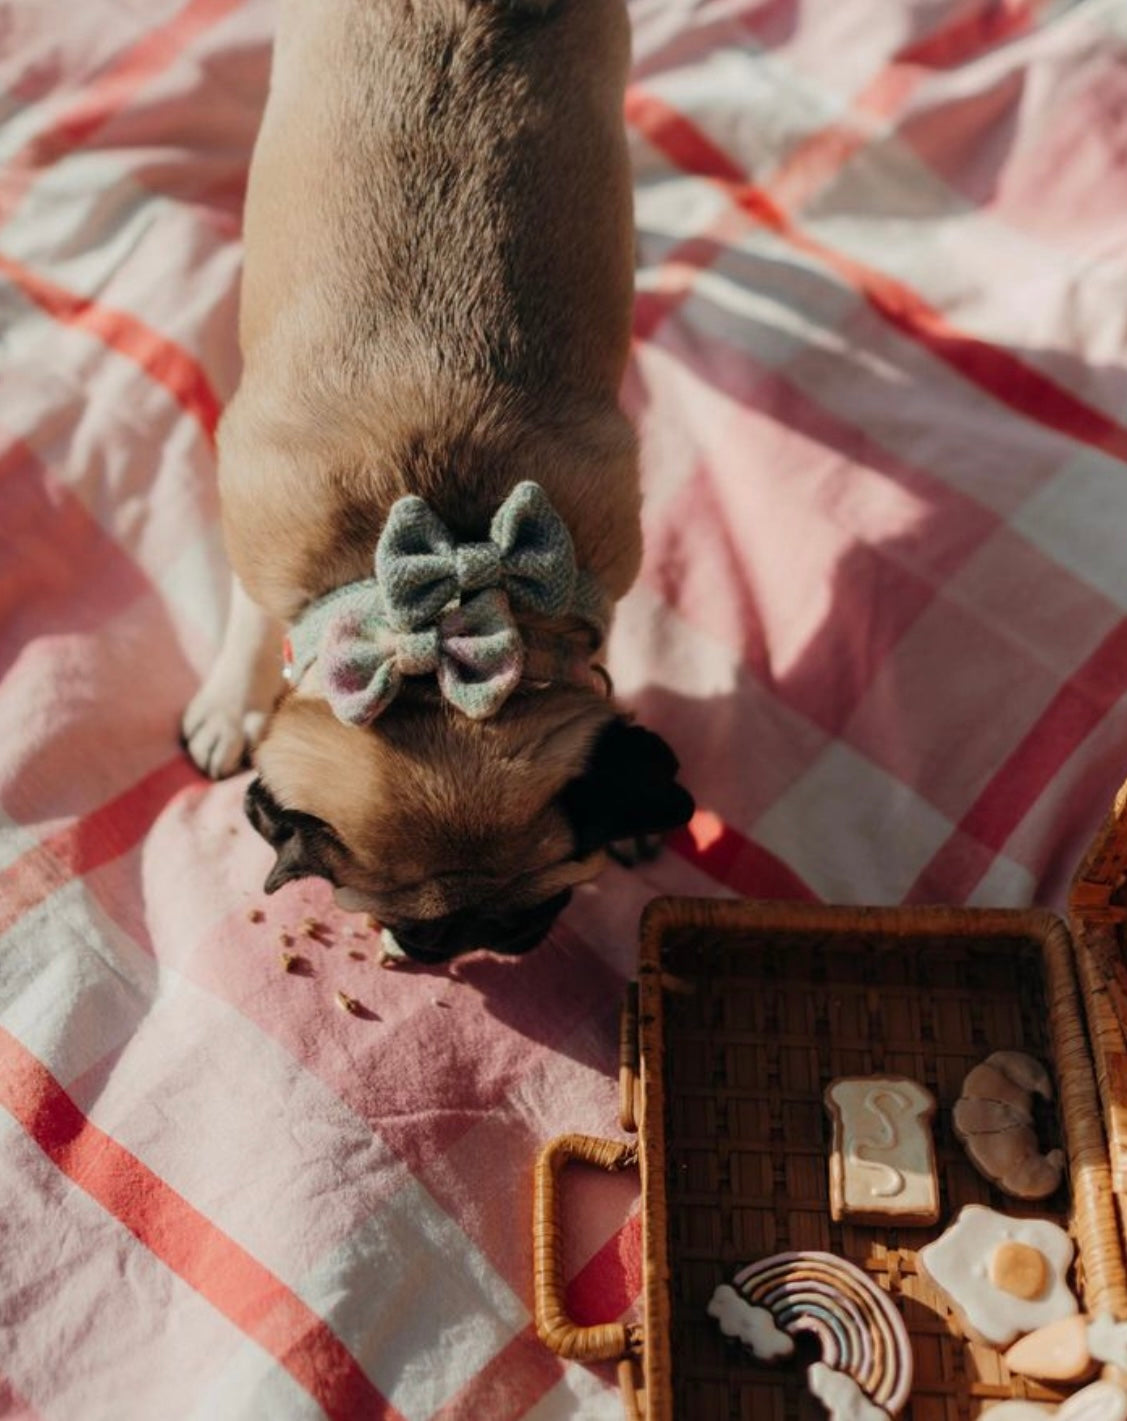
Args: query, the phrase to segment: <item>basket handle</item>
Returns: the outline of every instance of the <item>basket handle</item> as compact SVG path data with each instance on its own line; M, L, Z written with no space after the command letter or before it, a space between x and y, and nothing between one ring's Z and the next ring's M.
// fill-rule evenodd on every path
M563 1166L572 1161L590 1164L614 1173L637 1164L638 1150L634 1143L606 1140L573 1133L549 1141L540 1152L535 1166L533 1227L534 1239L534 1308L538 1337L552 1350L564 1358L586 1362L616 1360L639 1352L641 1343L641 1327L616 1322L583 1328L572 1321L566 1312L558 1202L558 1176Z

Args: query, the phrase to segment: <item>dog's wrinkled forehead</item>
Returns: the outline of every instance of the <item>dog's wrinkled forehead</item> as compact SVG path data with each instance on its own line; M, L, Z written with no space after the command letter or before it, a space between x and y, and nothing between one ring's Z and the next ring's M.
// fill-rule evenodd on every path
M658 736L617 715L599 730L578 773L561 785L546 804L534 797L526 816L503 820L450 763L438 787L448 812L437 815L424 798L403 797L373 806L367 836L359 841L319 816L284 804L270 783L268 764L246 791L246 812L254 826L278 855L264 885L269 893L294 879L316 875L334 884L341 907L370 913L385 924L394 925L423 952L439 952L442 957L496 941L498 951L523 951L540 939L576 885L594 878L604 866L606 846L618 840L664 832L688 821L694 801L676 781L678 762L669 746ZM472 813L458 813L458 797L472 798ZM529 796L536 781L534 761L527 761Z

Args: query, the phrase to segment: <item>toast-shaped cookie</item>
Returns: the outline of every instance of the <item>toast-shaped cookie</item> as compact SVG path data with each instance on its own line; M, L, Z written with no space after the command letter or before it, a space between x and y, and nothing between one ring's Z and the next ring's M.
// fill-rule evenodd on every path
M879 1224L891 1222L906 1226L927 1226L937 1222L941 1211L931 1123L937 1108L934 1096L924 1087L907 1077L893 1076L842 1077L831 1082L823 1097L833 1125L829 1172L831 1214L834 1220Z

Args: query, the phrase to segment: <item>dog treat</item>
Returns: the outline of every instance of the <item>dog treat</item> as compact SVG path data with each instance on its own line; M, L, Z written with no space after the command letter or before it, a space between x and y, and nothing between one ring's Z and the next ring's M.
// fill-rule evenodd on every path
M938 1221L940 1211L939 1192L931 1124L937 1104L930 1091L907 1077L843 1077L831 1082L823 1098L834 1125L829 1170L831 1214L834 1220L882 1223L891 1221L904 1225L930 1225Z
M1127 1323L1117 1323L1111 1314L1103 1313L1094 1316L1082 1315L1068 1317L1039 1329L1016 1342L1004 1355L1010 1372L1046 1381L1080 1381L1086 1379L1100 1363L1108 1363L1127 1371Z
M263 922L265 918L265 914L263 910L257 907L247 908L246 917L252 923L259 923Z
M336 994L336 1000L339 1007L343 1010L351 1014L356 1015L360 1013L362 1009L359 1001L346 993L338 990Z
M1048 1416L1058 1421L1127 1421L1127 1394L1119 1387L1111 1383L1099 1381L1076 1393L1056 1407L1022 1400L1005 1401L983 1414L992 1421L1041 1421Z
M964 1206L953 1225L936 1241L921 1249L916 1258L921 1271L946 1297L970 1335L995 1346L1006 1346L1022 1335L1078 1312L1078 1303L1066 1280L1075 1247L1063 1229L1043 1219L1013 1219L978 1204Z
M798 1334L812 1334L820 1346L822 1370L810 1383L822 1389L814 1394L824 1397L837 1421L885 1421L899 1414L909 1398L912 1380L912 1354L906 1326L889 1297L859 1267L830 1253L810 1252L780 1253L739 1270L731 1283L718 1286L707 1309L728 1336L738 1337L760 1360L772 1361L791 1355Z
M969 1072L953 1112L953 1126L972 1163L981 1174L1005 1193L1025 1201L1046 1198L1060 1186L1066 1159L1059 1149L1042 1155L1033 1122L1032 1100L1035 1094L1050 1102L1053 1098L1052 1083L1045 1068L1034 1058L1018 1051L997 1051Z

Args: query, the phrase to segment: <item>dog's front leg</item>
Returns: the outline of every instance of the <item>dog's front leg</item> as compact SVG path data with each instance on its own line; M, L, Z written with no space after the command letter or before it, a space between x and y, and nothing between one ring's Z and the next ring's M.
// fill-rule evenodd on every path
M230 607L223 641L216 663L185 712L182 723L182 742L195 764L213 779L226 778L241 767L256 743L283 684L280 651L283 628L250 600L237 579L233 577Z

